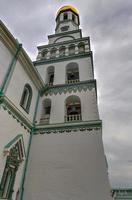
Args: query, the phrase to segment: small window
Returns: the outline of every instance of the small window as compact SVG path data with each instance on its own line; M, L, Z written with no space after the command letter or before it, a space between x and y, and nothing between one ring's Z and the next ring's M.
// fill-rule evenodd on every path
M64 13L63 18L65 20L69 19L68 18L68 13Z
M72 21L76 22L75 21L75 16L76 15L72 14Z
M5 146L4 151L4 155L6 155L7 156L6 163L3 175L1 180L0 187L0 199L12 199L12 195L14 187L15 180L17 171L19 167L19 166L24 159L25 157L25 153L23 140L22 135L17 135L17 136ZM13 143L15 144L12 144Z
M48 50L44 50L43 52L42 50L42 56L45 60L47 57Z
M29 113L31 103L32 97L32 90L29 84L26 84L24 87L23 93L21 99L20 104L23 109L28 113Z

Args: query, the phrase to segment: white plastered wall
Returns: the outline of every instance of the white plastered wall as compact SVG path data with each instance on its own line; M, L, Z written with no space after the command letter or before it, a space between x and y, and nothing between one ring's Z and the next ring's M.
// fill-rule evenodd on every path
M0 43L0 88L1 86L1 85L5 77L6 73L8 69L12 59L13 59L13 56L6 46L4 44L1 40Z
M110 193L110 187L108 182L107 171L103 148L102 141L101 131L90 131L92 132L82 131L84 132L77 131L77 132L49 134L41 135L37 135L33 137L33 139L30 154L24 193L24 200L30 199L31 200L40 200L44 199L53 200L70 200L68 199L77 200L89 200L87 199L96 200L111 200Z
M75 95L79 97L81 102L81 109L82 117L82 121L86 121L97 120L99 119L98 109L97 105L95 89L93 87L93 89L89 91L90 90L79 92L70 92L72 93L67 92L66 94L62 93L60 96L60 94L54 95L55 94L51 95L43 96L42 100L49 98L47 99L51 99L51 107L50 120L50 124L63 123L64 123L65 109L65 102L66 98L72 95ZM42 101L40 105L39 103L39 105L40 107L38 111L41 113L42 105Z
M21 112L32 122L34 114L34 112L36 104L38 93L38 91L30 77L28 75L19 61L17 61L15 68L15 69L12 76L8 87L6 93L6 95ZM29 113L28 115L20 105L20 103L24 87L27 83L31 86L32 90L32 94L33 94L31 103Z
M3 174L6 162L6 157L3 153L5 145L6 145L16 137L17 135L22 134L23 136L24 144L25 148L25 152L27 152L27 150L30 134L23 126L19 123L10 115L9 115L8 111L5 111L1 106L0 108L0 125L1 123L0 132L0 183ZM22 180L23 168L25 161L22 162L24 163L21 163L19 168L17 172L14 186L13 191L14 189L13 196L12 200L15 200L16 193L20 187L21 181Z
M65 84L66 82L66 67L68 64L74 62L72 63L77 63L79 68L79 73L80 81L90 80L94 78L93 75L91 60L91 57L86 57L88 58L76 59L74 61L74 59L70 61L66 61L55 63L48 64L42 65L40 65L36 67L42 78L45 83L46 79L47 73L47 68L51 66L54 66L55 70L54 75L54 85L59 84Z

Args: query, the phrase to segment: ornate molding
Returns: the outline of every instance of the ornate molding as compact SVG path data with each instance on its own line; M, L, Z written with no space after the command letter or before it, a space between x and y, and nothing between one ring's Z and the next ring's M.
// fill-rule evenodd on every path
M68 55L63 57L59 57L47 59L43 59L39 60L33 62L34 66L36 66L50 63L61 62L69 60L78 59L80 59L86 57L92 56L92 51L88 51L90 52L86 52L82 54L80 53L81 54Z
M41 96L43 95L47 96L48 95L66 94L67 92L71 93L72 92L79 92L84 91L86 92L87 90L91 91L94 87L96 90L96 81L95 79L93 80L83 81L75 83L66 84L62 84L49 87L50 86L45 87L41 92Z
M97 131L102 129L102 121L100 120L94 120L92 121L82 122L76 123L78 122L74 123L68 123L58 124L54 124L39 126L41 125L36 126L35 133L36 134L42 134L59 133L65 133L80 131L89 131L87 132L92 133L92 131Z
M2 106L3 110L7 111L9 115L11 115L13 119L14 119L19 123L21 123L19 124L25 128L23 129L25 129L29 130L27 131L30 132L32 127L32 123L23 115L21 111L16 108L15 105L10 102L8 98L7 100L7 97L3 96L0 100L1 108Z

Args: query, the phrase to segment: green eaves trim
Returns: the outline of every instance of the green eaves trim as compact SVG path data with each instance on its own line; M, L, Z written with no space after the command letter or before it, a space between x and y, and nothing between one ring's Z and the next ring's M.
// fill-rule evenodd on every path
M18 120L16 121L22 125L20 126L24 126L24 128L28 130L29 132L32 127L32 123L27 119L23 117L21 112L13 107L6 99L4 96L0 99L0 101L1 107L6 111L15 119Z
M85 131L88 130L86 131L98 130L102 129L102 121L100 120L94 120L90 121L83 121L67 123L54 124L46 125L40 125L36 126L36 128L34 134L43 134L48 133L46 134L52 133L56 133L61 132L59 133L68 132L75 131L75 132L79 130L81 131Z
M132 199L132 196L128 196L122 195L124 196L118 196L113 198L116 199L120 199L118 200L122 199L124 200L131 199Z
M7 144L4 148L5 149L7 149L11 147L15 142L21 138L22 138L22 134L20 134L18 135Z
M46 59L35 61L32 63L36 66L41 65L49 63L53 63L66 61L69 60L78 59L91 56L92 55L92 51L88 51L90 52L86 52L82 54L81 53L79 54L70 55L62 57L59 57L47 59L45 60Z
M96 91L96 81L95 79L93 80L83 81L76 83L67 84L57 85L49 87L47 85L47 90L45 87L41 92L41 96L43 95L47 96L48 95L66 94L67 92L72 93L70 92L75 92L80 91L78 92L84 91L86 92L87 90L91 91L94 87Z

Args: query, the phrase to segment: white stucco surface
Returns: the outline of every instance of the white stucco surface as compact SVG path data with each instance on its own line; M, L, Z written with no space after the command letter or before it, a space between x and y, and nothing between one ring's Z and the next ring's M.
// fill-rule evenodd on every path
M33 114L35 109L36 102L38 94L38 90L37 89L33 83L33 82L23 67L19 61L17 61L15 68L15 69L11 78L10 83L7 89L6 94L6 95L25 116L32 122L33 118ZM31 102L29 114L25 112L23 108L20 105L20 103L21 99L25 84L27 84L27 83L31 86L32 90L32 100Z
M89 200L110 200L110 187L108 181L107 172L104 154L101 135L100 131L92 132L94 131L88 132L83 132L66 133L58 134L53 134L37 135L33 137L33 139L30 154L28 167L24 192L24 200L40 200L44 199L51 200Z
M66 80L66 66L70 63L77 63L79 68L79 73L80 81L82 81L89 80L94 78L93 75L91 60L91 58L89 57L86 58L74 59L70 61L66 61L55 63L50 64L40 65L36 67L42 78L44 82L46 82L47 70L48 67L53 66L54 66L55 70L54 75L54 85L59 84L65 84Z
M43 100L48 98L49 99L51 100L51 107L50 118L50 122L51 124L60 123L64 123L64 121L66 113L66 105L65 107L66 102L66 98L72 95L78 96L80 99L81 105L81 109L82 121L85 121L98 120L99 118L97 103L96 98L96 94L95 89L92 89L92 90L85 92L86 91L78 92L70 92L72 93L67 92L66 94L62 93L63 94L51 95L43 96L41 104L38 105L41 107L41 109L37 110L41 112L42 108L43 104L42 105Z

